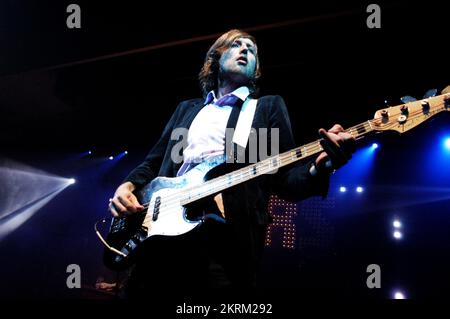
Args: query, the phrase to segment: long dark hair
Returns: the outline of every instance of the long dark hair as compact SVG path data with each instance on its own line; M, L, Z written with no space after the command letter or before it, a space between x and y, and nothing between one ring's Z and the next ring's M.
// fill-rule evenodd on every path
M237 29L233 29L221 35L209 49L206 55L204 63L199 75L199 80L203 95L205 96L212 90L216 90L218 82L219 61L223 53L229 48L230 48L234 41L239 38L248 38L256 45L256 41L254 37L243 31ZM249 89L252 94L255 94L257 90L257 81L261 75L258 54L256 51L256 69L254 74L248 84Z

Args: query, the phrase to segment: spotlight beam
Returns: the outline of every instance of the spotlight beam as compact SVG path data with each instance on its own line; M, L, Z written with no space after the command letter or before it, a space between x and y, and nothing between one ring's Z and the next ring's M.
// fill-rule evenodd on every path
M48 193L42 196L42 197L32 201L25 204L21 207L1 216L0 217L0 222L2 222L8 219L13 217L12 215L21 213L21 211L25 210L37 204L41 201L45 199L55 193L59 193L60 192L70 185L71 184L66 184L68 185L64 185L59 188Z
M57 191L68 186L70 182L70 179L52 175L38 170L32 172L32 168L19 169L11 167L0 167L0 182L2 186L0 189L0 220L22 208L27 206L55 191ZM20 167L20 164L12 163L15 166Z
M59 189L52 192L32 203L27 206L17 210L15 216L9 216L6 221L4 221L5 217L0 220L0 241L2 240L11 233L19 227L29 219L39 210L49 202L68 186L67 184Z

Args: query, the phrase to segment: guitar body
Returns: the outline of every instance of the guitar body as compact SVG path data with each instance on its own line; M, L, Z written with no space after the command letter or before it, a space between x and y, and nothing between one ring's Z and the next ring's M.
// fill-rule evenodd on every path
M207 160L197 165L182 176L172 178L164 177L157 177L144 187L137 195L140 203L148 203L148 207L144 212L121 218L113 218L107 238L108 243L122 252L121 256L105 248L104 257L105 265L114 270L120 270L130 267L138 255L142 244L152 237L180 236L186 234L201 225L204 221L206 216L212 216L212 207L210 198L200 200L186 206L182 204L183 199L189 199L189 188L198 187L212 176L216 176L215 171L223 171L224 157L218 156Z

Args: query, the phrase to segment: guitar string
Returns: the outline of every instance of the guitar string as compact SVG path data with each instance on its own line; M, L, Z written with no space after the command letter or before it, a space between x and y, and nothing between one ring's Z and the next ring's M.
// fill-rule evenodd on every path
M289 159L289 163L295 155L295 151L299 149L305 149L308 156L314 155L322 149L317 140L304 146L298 147L279 155L277 162L281 164L274 168L270 163L277 158L275 157L264 160L263 162L267 161L267 163L261 164L259 168L259 172L256 176L252 173L254 165L258 165L259 164L250 165L231 173L229 173L235 175L231 180L227 179L225 180L225 175L217 178L225 181L221 182L214 179L202 184L193 186L192 187L175 192L165 198L164 203L159 207L170 208L180 206L182 201L187 199L186 198L178 199L179 197L187 194L194 189L205 187L207 188L209 184L218 184L208 190L213 190L211 194L205 195L200 193L195 196L190 196L189 200L194 201L201 198L209 196L221 190L228 185L240 181L232 186L246 181L253 176L257 177L258 176L263 175L279 167L286 166L282 163ZM357 131L367 125L368 122L373 123L381 119L373 119L357 125L346 130L346 132ZM408 118L412 119L423 114L422 110L418 110L410 113ZM383 127L385 128L398 125L398 122L394 122ZM147 209L150 203L150 201L142 205ZM302 157L296 158L293 162L303 159L303 155ZM433 108L437 111L441 111L441 108ZM370 128L365 134L373 130ZM241 175L236 173L242 170ZM435 105L443 105L443 102ZM167 215L167 214L158 216L161 217Z
M249 165L241 170L241 172L239 175L239 170L231 173L237 177L233 178L224 178L224 176L219 177L224 180L223 183L217 185L212 189L216 190L212 193L224 186L234 183L236 179L240 180L244 177L245 178L256 175L252 173L244 174L249 170L253 170L253 166L258 166L259 169L266 169L266 165L269 165L269 172L270 170L270 163L277 158L275 157L264 160L268 162L265 164L261 164ZM292 154L298 150L302 150L309 156L313 155L317 152L322 150L320 146L316 146L320 143L316 141L303 146L298 147L284 153L289 153L282 155L283 154L278 155L278 160L282 162L286 160L287 157L291 158L295 155ZM364 135L372 130L372 124L380 119L375 119L364 122L346 130L346 131L351 133L358 132L361 128L365 129ZM180 197L180 195L187 194L200 187L206 187L212 183L218 183L214 180L204 183L201 185L195 185L189 188L183 189L178 192L174 192L172 197ZM195 199L205 197L200 191L198 195L191 196L184 200L188 200L192 201ZM304 156L300 157L291 162L297 161L303 159ZM166 202L171 200L171 196L166 197ZM355 137L358 137L358 134L355 134ZM263 174L259 173L258 176ZM369 128L366 126L369 125Z
M237 181L244 182L246 178L254 175L247 172L251 166L239 169L245 171L240 174L235 174L240 170L233 172L235 176L229 180L223 181L224 182L219 182L212 180L209 182L214 181L215 186L208 189L213 191L214 193L219 191L223 187L228 185ZM161 204L161 208L169 209L171 208L180 206L181 199L173 199L175 198L179 198L180 196L185 197L188 192L183 189L178 192L174 192L174 193L165 198L164 204ZM260 173L258 175L262 175L269 171L274 170L274 168L270 166L270 162L269 164L261 165L259 169ZM201 187L205 187L205 183L201 185L196 187L195 186L190 188L193 189ZM191 200L197 197L201 198L207 196L191 196ZM162 216L167 216L167 213L158 217L158 218ZM310 145L309 149L314 149ZM146 203L147 208L149 203ZM310 150L307 152L310 153ZM292 155L288 156L291 157ZM300 160L301 158L297 159ZM286 158L286 156L283 157Z
M250 165L230 173L223 176L218 177L218 179L226 179L223 184L219 184L224 186L230 184L230 178L226 178L224 177L231 174L237 176L232 179L233 183L237 179L242 178L242 174L249 170L253 170L253 166L258 166L258 170L264 169L273 170L275 167L270 167L271 163L278 157L279 161L284 161L288 158L293 158L297 150L299 150L306 155L294 159L292 162L298 161L313 155L317 152L322 150L318 140L310 143L300 147L297 147L291 150L264 160L258 163ZM179 197L181 192L187 193L200 187L205 187L213 183L217 183L217 179L213 179L200 185L195 185L191 187L182 190L171 197ZM346 130L347 133L352 130L356 131L361 128L369 125L365 123ZM170 196L166 197L166 202L171 198ZM251 172L248 176L255 176ZM148 202L142 205L148 205ZM241 173L239 174L239 170ZM258 176L262 174L260 173Z
M238 174L239 170L231 173L236 176L230 183L230 179L222 178L222 182L217 182L213 190L209 193L214 193L218 191L222 188L234 183L237 180L241 182L244 182L253 177L256 177L262 175L279 168L300 160L307 156L311 156L323 150L318 141L317 141L305 146L303 146L284 153L270 160L264 160L268 163L256 164L247 166L241 169L241 172ZM196 200L199 196L199 198L206 197L201 192L197 192L199 193L184 200ZM297 157L296 152L300 149L306 156ZM254 172L254 167L257 167L258 169L257 173ZM272 165L275 160L277 164L276 166ZM348 131L353 130L349 129ZM186 192L187 194L190 192Z
M181 201L186 200L186 198L182 199L176 199L174 203L171 203L173 199L188 194L193 189L197 189L202 187L206 187L210 184L217 184L211 189L213 190L209 195L205 195L200 192L196 195L188 197L187 199L193 201L201 198L206 197L219 191L225 187L239 180L239 183L247 181L247 178L254 176L257 177L253 173L253 166L251 165L241 169L242 173L237 174L238 170L231 173L236 176L227 180L220 183L220 182L214 180L210 180L209 183L204 183L200 185L193 186L187 189L182 189L178 192L175 192L165 198L165 205L161 205L166 208L174 206L172 204L179 206ZM305 149L309 148L306 152L309 156L321 150L321 146L317 146L318 142L314 142L292 150L279 155L277 162L281 163L279 167L286 166L282 164L288 159L292 159L297 149ZM273 157L272 161L268 161L268 163L262 164L258 167L260 172L257 176L265 174L275 169L275 168L269 164L277 157ZM367 124L367 121L363 124L358 125L347 130L348 131L355 130ZM411 112L409 118L413 120L417 113L424 114L420 111L415 112ZM302 157L295 159L293 162L303 159ZM371 122L377 121L380 119L371 120ZM399 123L395 122L391 125L396 125ZM147 207L149 203L145 203ZM369 133L367 131L363 134ZM291 160L287 163L290 164ZM224 176L218 177L223 178Z
M237 181L241 183L246 181L256 175L252 172L254 166L250 165L243 168L242 167L240 175L238 170L231 173L235 176L227 179L222 177L220 177L223 181L219 182L211 180L215 186L209 189L212 194L218 192L225 187L235 183ZM292 162L301 160L303 157L294 158L297 149L301 149L309 156L313 155L323 149L317 141L284 153L278 156L277 163L281 163L277 166L283 167ZM204 184L191 187L189 190L184 189L174 193L165 198L165 205L160 205L166 208L174 207L171 202L175 197L185 196L185 198L181 200L177 199L175 202L176 206L179 206L182 200L188 200L193 201L208 196L201 192L193 196L186 197L191 189L197 189L201 187L206 187L205 182ZM277 158L275 156L270 162L270 160L263 164L258 164L259 172L257 176L265 174L268 172L272 171L278 167L271 166L272 161ZM357 131L357 129L364 125L359 125L347 130L348 131ZM370 132L370 127L365 122L366 130ZM146 205L148 208L148 203Z
M256 175L251 172L253 166L246 166L240 174L236 174L236 178L234 179L242 180L242 182L248 177ZM291 151L290 154L286 154L282 156L280 154L279 158L279 162L284 162L288 157L292 159L294 151ZM218 190L223 186L230 184L229 180L225 182L217 185L213 188L215 190L212 193L216 192ZM204 195L199 192L199 194L195 196L191 196L189 200L193 200L197 197L201 198L206 196L208 195ZM175 195L175 197L179 197L184 191L185 195L188 191L184 189ZM267 169L267 165L261 165L260 167L260 171L265 169L266 171ZM411 112L411 119L413 119L415 115L413 114L418 112ZM273 167L270 167L270 161L268 170L273 170ZM166 203L168 199L169 203L170 201L170 196L166 198ZM264 174L265 173L261 173L257 176ZM392 124L396 126L397 123ZM300 161L301 158L296 159ZM200 188L197 186L193 188ZM312 151L316 151L318 149L316 149ZM283 166L285 165L281 165L279 166ZM319 148L320 150L320 145Z

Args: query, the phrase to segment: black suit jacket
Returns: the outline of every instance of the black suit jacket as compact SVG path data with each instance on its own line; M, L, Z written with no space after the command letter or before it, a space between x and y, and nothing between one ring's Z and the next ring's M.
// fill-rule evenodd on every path
M271 194L275 194L282 198L297 201L315 195L325 196L328 190L329 175L310 176L309 169L312 161L295 164L280 170L275 174L265 175L248 182L227 190L223 192L223 201L228 223L233 224L238 241L251 258L260 255L256 252L262 250L264 237L259 236L263 233L264 226L270 222L270 217L268 213L268 202ZM129 174L125 181L129 181L136 185L138 189L145 185L157 176L175 177L182 163L174 163L171 158L172 147L181 141L181 136L177 139L171 139L172 131L177 128L189 128L193 120L204 105L204 99L192 99L180 103L165 128L158 142L150 151L144 161ZM294 140L287 109L283 99L279 96L265 96L258 99L257 105L252 127L258 131L261 128L267 128L268 133L267 140L269 151L271 140L270 128L279 128L279 153L283 152L296 147Z

